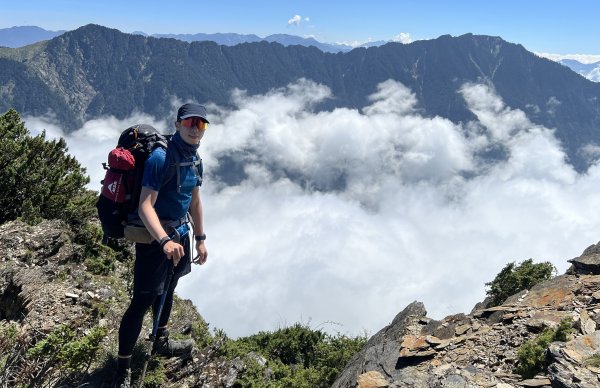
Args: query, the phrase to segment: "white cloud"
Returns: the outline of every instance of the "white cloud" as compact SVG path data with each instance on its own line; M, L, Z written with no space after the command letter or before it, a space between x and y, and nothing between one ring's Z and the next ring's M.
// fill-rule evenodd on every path
M590 162L595 162L600 161L600 146L596 144L588 144L581 148L580 153L582 155Z
M547 109L547 113L551 115L555 115L556 109L563 103L554 96L551 96L546 103Z
M432 318L468 311L484 297L484 283L491 280L507 262L527 259L550 260L564 273L568 260L599 239L600 216L589 210L599 208L600 167L594 166L584 175L578 175L565 161L565 156L552 130L532 124L523 112L506 106L488 85L466 84L459 90L478 121L459 125L440 117L427 118L418 113L415 94L397 81L382 82L369 98L369 105L359 110L342 108L315 113L311 106L333 96L327 87L304 80L259 96L237 91L233 92L234 110L211 108L213 120L201 147L207 174L202 191L210 261L180 281L179 295L192 300L212 327L222 328L231 336L245 335L301 321L318 325L330 321L341 325L323 325L327 330L358 334L365 328L371 335L388 323L401 310L415 299L424 302ZM122 129L141 120L166 129L168 125L146 116L120 122L110 119L92 121L67 139L72 152L95 174L103 174L100 165ZM237 185L225 186L212 175L225 155L238 154L246 177ZM478 155L490 147L503 147L509 157L493 164L484 163ZM31 118L27 120L27 127L42 125ZM591 145L586 152L598 153Z
M600 65L592 69L588 74L584 74L585 77L595 82L600 82Z
M411 38L409 33L402 32L392 38L392 41L397 42L403 43L404 44L408 44L412 42L412 38Z
M302 17L300 15L296 15L289 19L287 23L289 25L294 25L299 26L300 22L302 21Z
M355 47L359 47L364 45L367 46L371 43L375 42L375 39L369 38L366 40L340 41L336 42L336 44L345 45L355 48ZM409 33L400 33L389 40L395 42L399 42L404 44L408 44L413 42L412 38L411 38ZM380 43L383 41L378 41L376 42Z
M536 53L539 56L544 57L548 59L553 60L558 62L566 59L575 60L585 65L595 64L595 67L591 68L588 66L581 67L579 66L569 66L575 71L586 78L592 81L596 82L600 82L600 55L569 54L565 55L560 54ZM550 110L549 113L553 114L553 111Z
M600 55L594 54L564 54L542 53L536 52L535 54L541 57L547 58L555 61L559 61L563 59L571 59L576 60L584 64L590 64L600 62Z
M368 42L369 41L364 41L355 40L351 41L339 41L334 43L341 45L346 45L351 47L354 48L358 47Z

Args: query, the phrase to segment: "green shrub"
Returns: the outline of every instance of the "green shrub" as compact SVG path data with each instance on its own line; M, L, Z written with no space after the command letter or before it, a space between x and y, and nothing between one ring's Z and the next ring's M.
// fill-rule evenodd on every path
M8 323L5 321L0 321L0 350L6 350L12 347L16 341L17 335L17 327L15 323Z
M268 362L266 366L260 365L254 357L248 357L244 360L246 368L243 373L235 382L235 386L241 388L267 387L270 388L302 388L329 387L332 383L324 383L318 370L313 367L308 368L286 365L278 360L272 360Z
M18 338L17 326L13 323L7 324L4 322L0 322L0 375L5 375L5 373L1 373L5 371L8 366L10 354L17 342Z
M224 354L229 360L238 357L245 361L246 368L236 382L239 387L284 387L297 388L330 387L346 364L366 343L366 336L350 337L341 334L331 335L318 330L314 330L304 324L296 324L273 332L263 332L247 337L234 340L226 339L223 349ZM266 358L266 364L262 365L257 362L257 355Z
M163 362L160 358L154 357L149 361L146 374L144 378L143 385L144 387L153 388L161 388L167 379L166 374L166 370Z
M111 260L114 260L114 251L101 243L103 233L101 227L96 221L97 211L95 205L97 198L97 193L90 191L86 191L72 201L67 204L62 219L67 222L74 234L74 242L83 246L85 257L90 257L111 256Z
M80 214L90 212L91 208L79 208L82 203L89 203L90 196L85 197L86 191L85 186L89 181L85 171L75 158L67 154L67 148L64 139L56 140L46 140L45 133L32 137L17 112L12 109L0 116L0 193L0 224L21 217L25 222L34 223L42 219L63 219L68 222L74 219L81 219Z
M71 372L82 372L87 370L96 356L98 350L103 339L107 334L107 328L97 326L91 329L89 333L78 339L75 332L69 327L61 324L33 347L27 351L27 356L41 364L57 365L61 369Z
M25 357L26 351L30 345L29 336L14 323L9 323L6 321L0 321L0 376L3 376L0 379L4 384L3 386L27 386L31 378L30 374L25 373L27 368L23 368L23 360Z
M107 328L96 326L91 329L89 333L83 336L82 338L73 340L65 344L63 348L59 352L59 359L66 368L71 371L87 371L89 367L94 360L100 347L102 341L108 332Z
M191 335L195 342L197 347L202 348L206 347L213 343L213 338L211 334L210 335L209 325L204 319L200 317L197 321L193 323L192 328Z
M115 269L115 263L111 254L107 253L106 255L102 256L95 257L91 257L85 260L85 264L88 271L94 274L98 275L102 275L106 276L111 274Z
M45 132L33 137L26 128L17 111L12 109L0 116L0 194L0 224L17 219L33 225L45 219L61 219L67 223L74 235L74 242L83 246L84 256L92 259L88 266L92 272L99 274L107 274L112 270L110 261L116 259L112 251L101 244L102 233L100 227L94 222L97 212L95 205L97 193L84 187L90 181L85 170L74 157L70 156L64 139L54 140L47 140Z
M597 368L600 367L600 353L596 353L585 360L585 365L595 367Z
M514 262L507 264L495 278L494 280L485 284L489 289L485 291L487 295L492 298L491 306L497 306L504 302L509 297L523 290L529 289L542 281L550 279L553 273L557 269L549 262L545 262L534 264L532 259L528 259L517 265Z
M546 350L551 343L557 341L566 341L572 330L572 320L569 318L562 320L559 326L555 329L548 328L534 338L522 344L517 351L518 364L514 372L525 378L532 378L546 367L545 362L545 354Z

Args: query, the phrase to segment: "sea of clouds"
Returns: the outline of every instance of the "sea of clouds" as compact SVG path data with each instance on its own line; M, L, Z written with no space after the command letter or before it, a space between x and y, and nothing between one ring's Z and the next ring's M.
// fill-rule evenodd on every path
M392 80L381 83L361 110L342 108L317 112L312 108L325 98L334 98L328 88L305 79L262 95L251 95L239 90L231 92L235 110L209 105L211 123L200 148L206 172L202 193L209 260L180 281L178 295L192 300L211 327L223 329L232 338L301 322L331 332L371 335L389 323L395 315L415 300L424 302L429 316L437 319L460 312L468 313L485 295L485 285L510 261L551 261L562 274L568 267L567 261L600 240L600 170L594 165L584 174L577 174L569 164L552 130L531 123L524 112L505 105L492 88L481 84L465 84L458 90L478 120L460 125L441 117L430 118L420 114L414 92ZM123 129L141 121L167 132L173 124L141 113L122 121L111 118L88 121L80 130L67 135L43 118L25 117L27 128L35 133L45 129L50 137L65 136L71 153L87 168L91 178L90 188L99 189L104 172L100 166ZM224 156L234 155L243 162L244 180L229 186L211 176ZM480 157L491 149L501 149L509 157L492 163ZM182 102L174 99L173 110Z

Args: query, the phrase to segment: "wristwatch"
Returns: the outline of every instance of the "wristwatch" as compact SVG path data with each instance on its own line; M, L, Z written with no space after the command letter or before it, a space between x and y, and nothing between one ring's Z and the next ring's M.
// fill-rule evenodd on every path
M171 238L168 236L166 236L159 240L159 245L161 249L165 247L164 246L167 242L171 241Z
M202 241L206 240L206 234L201 234L203 235L196 235L195 238L196 241Z

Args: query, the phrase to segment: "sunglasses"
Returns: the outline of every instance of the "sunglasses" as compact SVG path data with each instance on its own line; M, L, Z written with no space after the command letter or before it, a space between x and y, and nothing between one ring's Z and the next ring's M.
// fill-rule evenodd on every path
M197 128L199 130L205 130L207 129L209 124L201 119L197 117L190 117L192 118L188 118L181 120L181 124L185 127L189 129L193 129Z

